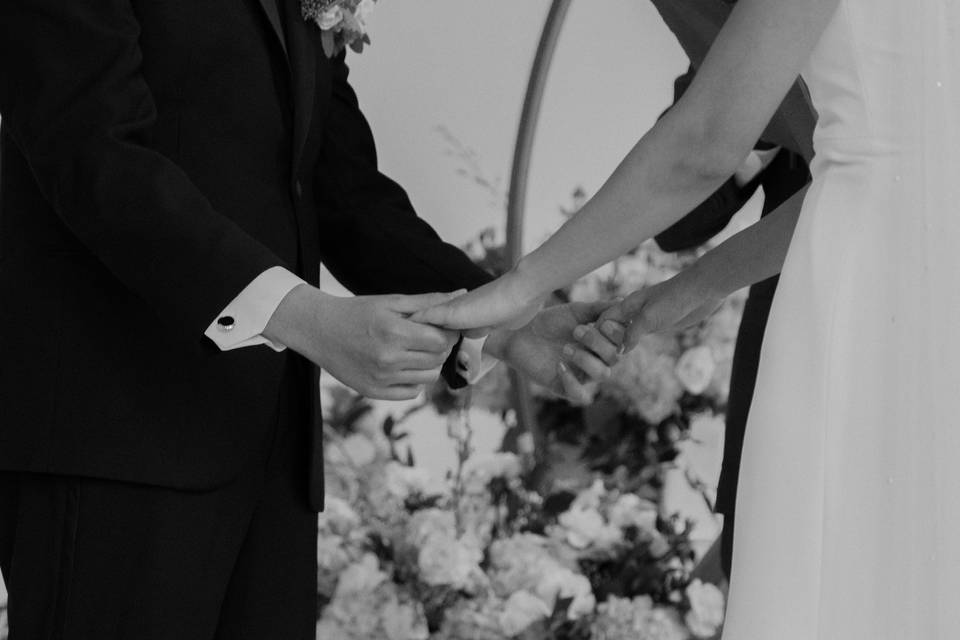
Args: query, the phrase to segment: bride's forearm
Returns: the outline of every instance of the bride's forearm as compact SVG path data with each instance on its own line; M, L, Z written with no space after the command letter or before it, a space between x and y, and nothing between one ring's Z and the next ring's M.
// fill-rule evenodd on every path
M706 139L685 127L687 121L678 110L668 114L640 140L597 193L543 245L523 259L518 269L529 281L537 283L537 294L560 288L627 252L667 228L701 203L733 174L750 147L721 155Z
M553 238L523 261L518 269L524 295L539 294L566 285L664 230L702 202L728 178L746 156L794 82L839 4L839 0L739 0L686 93L633 149L601 189Z
M755 284L780 273L789 247L807 189L805 186L774 211L705 254L687 273L697 284L699 289L711 298L722 298L744 287Z

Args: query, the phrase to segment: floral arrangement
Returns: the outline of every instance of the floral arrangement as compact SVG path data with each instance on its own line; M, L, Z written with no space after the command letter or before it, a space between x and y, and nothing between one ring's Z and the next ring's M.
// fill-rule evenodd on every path
M365 45L369 45L371 41L367 32L366 22L373 10L376 0L301 0L301 11L303 19L314 22L321 30L323 48L328 57L335 56L348 46L357 53L361 53Z
M629 489L613 477L597 473L590 484L575 493L561 492L545 496L531 489L537 465L529 445L516 452L475 454L471 447L472 429L464 411L449 410L447 435L460 463L443 479L434 478L401 453L403 419L379 422L367 402L340 391L335 395L328 424L327 474L334 494L320 516L318 593L322 604L317 636L357 640L517 640L552 638L570 640L681 640L713 637L723 620L723 595L717 587L690 578L695 556L689 540L690 524L662 513L656 500Z
M747 292L740 292L726 299L718 310L704 322L681 330L644 336L636 348L625 355L613 369L611 377L595 387L594 401L588 406L578 408L535 388L537 411L536 437L539 460L547 469L538 488L542 493L584 485L591 473L620 474L637 490L667 491L693 489L701 508L695 510L709 538L717 533L718 522L709 523L722 452L723 423L736 338ZM555 292L555 302L603 300L622 296L670 278L694 262L705 249L680 253L664 253L650 240L633 251L562 291ZM500 367L479 382L473 392L472 404L509 417L512 397L506 371ZM503 247L493 230L485 230L465 248L477 263L496 274L507 269ZM582 189L576 189L571 204L560 209L564 216L573 215L588 198ZM434 402L441 409L451 403L444 389L437 389Z

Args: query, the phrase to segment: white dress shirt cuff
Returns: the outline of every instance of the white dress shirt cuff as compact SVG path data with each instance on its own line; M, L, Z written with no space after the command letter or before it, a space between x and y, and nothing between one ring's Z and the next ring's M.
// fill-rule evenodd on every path
M749 183L766 168L767 168L779 151L781 147L774 147L770 149L760 150L755 149L750 152L745 160L735 173L735 179L736 183L739 187L743 187Z
M457 372L471 385L477 382L494 368L499 361L495 358L482 352L487 338L468 338L464 337L457 358Z
M283 299L292 289L306 282L283 267L272 267L259 275L237 295L208 327L204 333L223 351L259 345L266 345L278 352L283 351L286 347L273 342L261 335L263 331Z

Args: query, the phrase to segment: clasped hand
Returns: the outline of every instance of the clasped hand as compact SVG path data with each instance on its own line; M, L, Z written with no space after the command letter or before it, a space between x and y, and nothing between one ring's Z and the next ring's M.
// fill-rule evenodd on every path
M373 399L404 400L416 398L425 385L431 384L439 377L442 366L459 337L457 332L415 322L408 319L411 314L443 302L463 292L429 294L410 296L398 295L343 297L332 296L302 284L288 294L264 331L265 336L298 352L362 395Z
M722 302L722 297L703 290L699 280L689 271L685 271L661 283L638 290L604 312L598 320L597 324L602 334L610 340L622 345L622 351L626 352L635 348L643 335L683 329L703 321L716 311Z
M594 354L606 354L612 344L619 353L633 350L643 335L688 327L706 319L720 306L723 296L707 289L702 278L692 269L683 272L666 281L635 292L625 299L602 303L598 316L585 319L578 335L590 336L591 344L582 344ZM467 294L445 300L436 306L414 314L412 319L466 332L487 333L501 328L521 326L535 316L541 301L537 296L535 287L523 282L523 277L516 272L510 272L500 278ZM602 355L601 359L611 365L616 359Z
M466 299L462 291L411 296L396 295L344 298L329 295L303 284L287 295L263 333L269 339L292 348L361 394L374 399L403 400L415 398L440 376L441 369L461 335L461 328L422 320L432 309L444 310L445 304ZM504 361L539 384L574 401L586 402L592 397L587 383L607 377L618 356L618 346L603 337L592 324L611 303L559 305L538 313L540 303L527 301L509 326L490 329L489 314L478 316L489 336L483 353ZM491 293L482 287L480 298Z

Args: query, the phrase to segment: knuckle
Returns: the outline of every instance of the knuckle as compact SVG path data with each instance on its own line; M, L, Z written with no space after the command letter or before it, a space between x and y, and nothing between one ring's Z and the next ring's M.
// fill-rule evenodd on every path
M383 375L383 370L390 367L392 363L392 358L389 352L390 351L382 350L376 353L374 357L374 364L377 369L377 375Z

